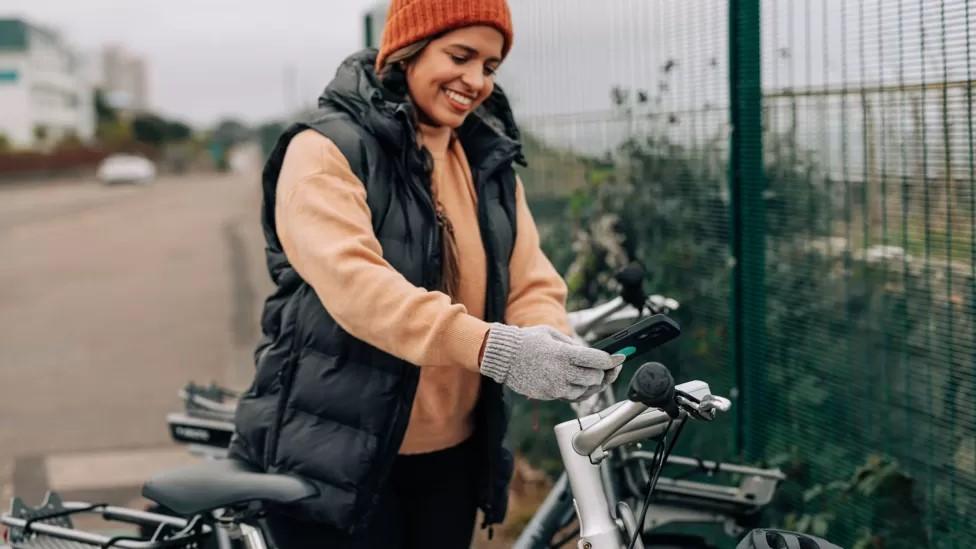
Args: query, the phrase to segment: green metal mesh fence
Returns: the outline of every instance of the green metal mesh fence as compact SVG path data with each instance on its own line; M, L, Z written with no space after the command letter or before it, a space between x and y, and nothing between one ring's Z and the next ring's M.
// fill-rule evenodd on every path
M909 501L901 502L934 547L965 547L976 530L974 387L974 201L972 121L972 29L976 23L968 1L831 1L763 2L762 27L766 166L788 158L799 173L768 173L766 315L767 335L765 361L747 371L773 390L755 403L768 420L746 428L758 430L756 453L793 452L805 460L813 477L828 480L848 471L872 454L892 457L914 478L918 509ZM837 527L850 539L855 528L870 526L874 509L863 505L842 505ZM804 285L783 284L773 272L786 266L804 271L811 279ZM787 220L800 220L808 229L798 240L775 229Z
M729 201L727 178L729 111L726 2L702 0L693 3L630 1L555 0L511 3L517 29L517 51L504 65L499 80L511 97L523 131L530 167L521 172L549 254L571 286L571 306L584 306L613 295L610 276L632 258L640 259L649 270L649 290L679 299L683 307L674 314L687 335L652 357L666 362L680 378L707 378L718 393L728 395L734 384L734 370L730 368ZM724 418L724 423L688 436L686 451L720 448L719 457L731 457L735 451L734 418ZM537 444L538 436L515 425L516 443ZM542 416L542 426L551 416Z
M884 538L887 547L967 547L976 530L976 204L972 113L975 10L969 0L781 0L749 1L536 0L511 2L518 32L516 51L501 75L524 127L531 166L522 174L554 260L567 276L577 305L607 296L606 276L632 256L650 268L651 289L680 299L684 338L659 356L683 378L706 378L718 392L738 394L736 420L692 434L685 451L779 462L793 477L773 519L784 525L827 532L846 546Z

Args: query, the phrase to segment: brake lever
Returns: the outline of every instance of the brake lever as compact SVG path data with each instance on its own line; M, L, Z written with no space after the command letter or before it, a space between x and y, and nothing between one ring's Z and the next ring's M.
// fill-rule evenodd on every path
M713 421L716 417L718 412L727 412L731 407L731 401L723 397L709 394L704 396L699 400L685 393L679 393L674 397L680 408L684 410L697 419L705 421Z
M645 307L653 314L667 314L680 308L680 303L674 299L656 294L647 297L645 301Z
M716 395L708 394L700 402L699 407L702 412L710 412L714 415L715 412L728 412L731 408L732 404L729 399Z

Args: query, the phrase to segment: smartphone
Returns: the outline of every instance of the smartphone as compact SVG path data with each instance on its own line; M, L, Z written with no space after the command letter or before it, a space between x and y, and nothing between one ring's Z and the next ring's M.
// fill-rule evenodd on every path
M635 355L640 355L674 339L681 333L679 325L673 320L664 314L657 314L643 319L620 331L595 343L593 347L604 351L612 355L619 354L629 357Z

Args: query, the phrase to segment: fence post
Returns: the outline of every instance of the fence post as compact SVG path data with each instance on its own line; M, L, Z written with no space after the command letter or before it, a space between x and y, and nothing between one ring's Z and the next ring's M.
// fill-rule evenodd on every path
M733 260L731 310L732 356L737 390L736 415L736 444L739 454L755 456L758 450L755 435L761 390L765 314L764 299L765 235L765 213L763 199L765 184L763 172L760 24L760 0L729 0L729 78L731 135L729 165L731 224L731 251Z

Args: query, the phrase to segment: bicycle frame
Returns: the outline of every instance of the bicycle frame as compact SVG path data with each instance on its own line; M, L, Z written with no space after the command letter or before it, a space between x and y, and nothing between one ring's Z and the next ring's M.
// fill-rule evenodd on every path
M573 501L580 525L579 547L587 549L618 549L623 544L621 524L616 521L624 519L620 502L609 500L599 464L606 456L607 452L622 445L664 434L670 420L666 413L656 409L650 409L637 416L614 434L594 452L588 456L579 454L574 447L573 442L575 436L615 410L618 404L597 413L560 423L554 429L569 486L574 497ZM705 382L691 381L680 385L676 388L699 399L709 394L709 387Z
M549 547L557 532L570 524L575 514L579 524L579 547L589 549L620 547L639 529L642 537L662 525L676 522L721 524L731 538L745 531L738 521L755 513L772 500L777 484L785 478L781 471L668 455L667 465L708 473L730 473L744 476L736 487L661 477L654 494L661 500L648 506L649 513L643 524L638 525L631 504L636 505L649 479L643 469L634 470L629 464L652 462L654 453L630 447L630 443L663 435L669 423L668 416L655 408L646 410L607 435L602 444L593 445L593 432L580 436L582 431L613 414L626 400L607 406L614 394L608 390L583 403L573 404L579 418L556 425L555 432L565 469L514 545L514 549L534 549ZM700 401L710 392L709 386L700 380L677 385L676 390ZM695 418L693 408L681 412L684 419ZM634 547L644 547L639 538Z
M772 500L777 484L786 477L778 470L699 460L678 456L670 456L666 464L708 471L737 474L745 476L740 486L733 487L665 478L660 479L655 492L670 498L683 496L689 501L677 505L673 500L665 504L651 502L644 527L645 534L667 524L682 523L722 525L726 536L737 537L745 531L729 513L729 508L716 508L723 502L742 508L759 509ZM567 475L563 471L514 544L512 549L536 549L550 546L554 535L572 522L576 513ZM612 480L605 478L610 460L605 460L600 467L608 502L619 502ZM624 462L634 459L650 461L652 453L638 450L623 454ZM639 493L636 485L631 487L629 493Z

